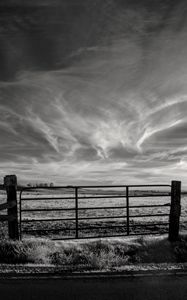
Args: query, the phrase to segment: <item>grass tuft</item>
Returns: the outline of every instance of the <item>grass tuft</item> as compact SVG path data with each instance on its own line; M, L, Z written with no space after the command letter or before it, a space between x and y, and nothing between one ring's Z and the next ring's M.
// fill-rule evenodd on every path
M139 238L129 239L125 238L113 239L107 239L91 241L72 242L64 241L58 242L42 239L29 239L21 241L0 240L0 263L19 263L23 264L27 263L31 263L49 265L47 264L70 266L77 267L81 265L87 268L102 270L110 269L131 264L142 263L187 262L187 236L182 236L177 242L173 243L169 242L166 237L148 238Z

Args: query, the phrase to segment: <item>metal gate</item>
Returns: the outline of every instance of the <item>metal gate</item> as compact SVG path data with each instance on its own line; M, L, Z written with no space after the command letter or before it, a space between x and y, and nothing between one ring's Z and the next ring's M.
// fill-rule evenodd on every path
M24 235L28 235L49 237L53 239L70 239L106 237L153 234L158 234L168 232L170 199L171 191L171 185L126 185L104 186L77 186L31 187L23 188L20 193L19 209L20 221L20 238ZM143 198L143 203L139 200Z

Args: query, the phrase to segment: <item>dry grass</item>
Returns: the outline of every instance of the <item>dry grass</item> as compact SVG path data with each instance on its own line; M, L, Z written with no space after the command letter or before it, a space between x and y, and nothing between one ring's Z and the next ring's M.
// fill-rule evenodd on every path
M76 242L65 241L58 242L41 239L28 239L21 242L8 240L4 239L0 241L0 263L26 263L45 264L43 265L51 264L77 267L81 265L85 266L85 268L98 269L108 269L129 264L145 263L180 262L187 262L187 236L181 236L180 240L174 243L169 242L166 237L138 238L133 238L129 239L125 238L115 239L105 239L101 240Z

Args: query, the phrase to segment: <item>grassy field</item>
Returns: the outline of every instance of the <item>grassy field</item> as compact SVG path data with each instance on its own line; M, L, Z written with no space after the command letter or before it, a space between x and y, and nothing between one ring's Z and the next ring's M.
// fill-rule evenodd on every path
M42 190L26 191L22 195L24 199L32 198L32 201L22 200L22 209L39 209L72 208L72 211L52 211L22 212L22 220L33 220L43 219L41 221L22 223L22 228L24 232L23 236L27 237L32 235L40 237L41 236L49 238L74 237L75 235L75 221L44 221L47 219L68 218L67 219L75 218L75 206L74 191L70 189L68 190L64 190L62 195L62 190ZM112 217L108 219L79 220L79 236L82 237L97 235L103 236L108 235L126 235L126 208L115 208L118 206L126 206L126 200L124 191L118 189L117 192L113 190L107 191L103 189L97 190L91 190L85 189L78 195L83 198L78 201L79 211L79 219L88 217L92 218L101 217ZM130 208L130 234L153 233L157 233L162 234L168 231L168 216L163 217L159 216L142 218L141 215L150 214L169 214L169 206L158 207ZM129 202L130 206L157 204L163 205L170 203L170 196L161 197L130 198ZM187 231L187 225L186 221L187 213L187 196L183 194L182 200L181 231ZM2 223L1 230L1 235L6 236L7 231L6 224ZM5 192L1 191L0 198L0 202L5 202L6 197ZM107 198L86 199L86 197L92 196L105 196ZM116 195L116 194L122 196L122 198L113 199L106 196ZM149 193L155 194L155 191L141 191L141 195ZM65 200L54 199L62 196L66 198L71 197L74 199L63 199ZM109 209L103 209L103 207L113 207ZM115 216L121 217L119 218L121 219L111 218ZM37 232L30 232L30 230L37 230ZM134 215L138 215L140 217L131 217ZM41 201L41 197L47 199ZM100 228L109 226L112 228ZM137 191L133 191L134 195L138 192ZM99 208L98 210L94 209L95 206ZM83 208L88 208L85 210L80 210ZM154 225L159 223L163 225ZM148 226L144 224L150 224Z

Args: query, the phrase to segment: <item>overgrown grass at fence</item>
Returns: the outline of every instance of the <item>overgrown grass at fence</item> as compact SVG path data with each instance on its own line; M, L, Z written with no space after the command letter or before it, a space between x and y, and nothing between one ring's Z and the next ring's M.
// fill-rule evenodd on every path
M129 239L125 238L97 240L77 242L61 241L62 242L40 239L31 239L20 241L0 240L0 263L17 263L22 264L31 263L48 265L49 264L67 266L78 269L80 265L86 268L103 270L121 267L129 264L144 263L183 262L187 262L187 236L183 236L176 242L170 243L166 237L138 238Z

